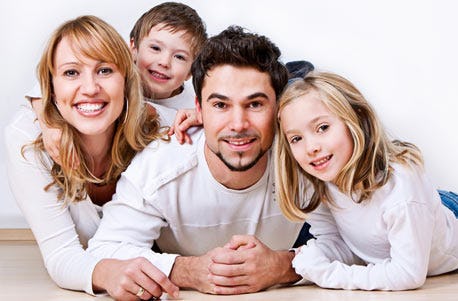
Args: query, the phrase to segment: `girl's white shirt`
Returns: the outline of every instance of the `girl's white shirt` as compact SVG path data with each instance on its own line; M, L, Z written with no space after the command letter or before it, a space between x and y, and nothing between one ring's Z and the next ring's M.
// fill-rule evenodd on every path
M424 282L427 275L437 275L458 269L458 221L452 212L442 204L437 191L420 167L395 164L392 176L388 183L374 193L371 199L358 204L349 197L341 193L335 185L327 185L335 205L322 203L315 211L309 214L307 220L311 225L311 233L317 237L298 250L293 262L294 269L305 278L323 287L333 288L373 290L402 290L420 287Z

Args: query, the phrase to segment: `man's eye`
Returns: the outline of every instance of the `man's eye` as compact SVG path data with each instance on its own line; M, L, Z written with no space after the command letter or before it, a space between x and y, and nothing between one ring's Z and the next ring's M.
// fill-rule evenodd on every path
M220 109L224 109L226 106L226 104L222 102L218 102L214 104L214 107Z
M251 108L258 108L262 106L262 105L261 103L256 101L257 102L251 102L250 105Z

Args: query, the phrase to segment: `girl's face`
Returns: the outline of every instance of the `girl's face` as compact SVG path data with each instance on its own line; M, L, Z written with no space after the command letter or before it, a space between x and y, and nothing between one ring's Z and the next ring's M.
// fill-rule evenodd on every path
M77 53L73 50L71 41L67 38L63 38L56 48L54 63L55 69L53 73L53 79L54 99L58 109L64 119L74 127L84 136L105 135L111 133L114 128L114 123L121 113L124 105L124 76L121 74L116 65L94 60Z
M305 172L323 181L328 181L333 182L336 177L352 156L353 150L353 139L347 127L342 120L328 110L321 100L317 92L312 90L308 93L292 101L281 110L280 115L280 124L292 151L294 158Z

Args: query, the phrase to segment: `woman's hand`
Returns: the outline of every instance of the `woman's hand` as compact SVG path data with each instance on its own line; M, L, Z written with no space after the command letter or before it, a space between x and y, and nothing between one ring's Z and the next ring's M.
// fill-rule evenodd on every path
M107 259L102 259L96 266L93 272L92 279L94 292L106 290L110 296L118 300L148 300L154 297L160 297L163 292L167 293L177 299L179 292L179 288L170 281L167 276L146 259L142 257L127 260Z

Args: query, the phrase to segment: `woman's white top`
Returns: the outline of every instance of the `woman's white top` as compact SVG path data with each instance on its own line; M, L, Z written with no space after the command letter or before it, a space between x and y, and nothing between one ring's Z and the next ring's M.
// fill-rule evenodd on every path
M293 262L293 266L298 274L322 287L333 288L375 290L402 290L420 287L424 282L427 275L437 275L458 269L458 221L450 210L442 205L438 193L421 168L396 164L391 178L386 185L376 191L371 199L358 204L338 190L335 185L329 184L328 187L335 205L322 204L313 212L309 214L307 220L311 225L311 232L316 237L298 250Z
M7 165L10 187L12 192L19 207L32 230L41 252L45 265L51 278L61 287L76 290L82 290L92 294L92 272L98 260L84 251L88 241L94 234L100 222L101 207L93 204L90 199L65 205L57 200L57 189L54 187L47 192L43 188L52 181L48 169L44 167L33 148L25 148L24 158L21 154L22 146L34 141L41 131L35 114L30 106L22 106L5 130L5 137L7 153ZM51 160L45 152L44 156L47 166L51 166Z
M24 154L25 158L21 155L22 146L33 142L41 132L35 113L29 104L21 107L5 130L5 137L7 153L7 165L9 181L12 192L19 207L33 232L43 257L45 266L50 276L60 287L75 290L83 290L93 295L92 284L92 273L98 260L85 250L89 239L94 235L100 223L101 215L101 207L96 205L88 198L82 201L65 205L57 200L57 192L55 187L45 192L44 187L52 182L48 169L44 166L32 148L27 148ZM188 84L180 94L172 98L170 104L165 100L152 104L158 111L162 125L172 125L180 101L183 101L183 108L187 108L194 98L192 87ZM28 99L41 98L41 91L38 83L25 95ZM52 159L44 152L45 163L48 167L52 166Z

